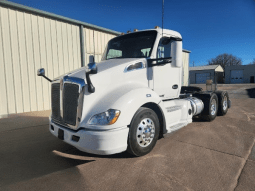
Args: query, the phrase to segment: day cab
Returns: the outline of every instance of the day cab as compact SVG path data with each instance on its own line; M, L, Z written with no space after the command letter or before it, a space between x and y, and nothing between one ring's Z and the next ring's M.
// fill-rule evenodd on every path
M133 155L140 156L147 154L153 149L159 137L179 129L191 123L194 116L202 117L210 121L214 119L219 114L226 115L230 102L227 92L203 92L200 88L194 87L182 87L182 37L178 32L171 30L157 28L124 34L110 40L105 49L101 62L96 63L92 62L87 66L68 73L51 81L51 99L52 111L49 121L49 129L52 134L67 143L82 151L95 154L106 155L127 151ZM44 73L44 69L38 69L38 75L47 78Z

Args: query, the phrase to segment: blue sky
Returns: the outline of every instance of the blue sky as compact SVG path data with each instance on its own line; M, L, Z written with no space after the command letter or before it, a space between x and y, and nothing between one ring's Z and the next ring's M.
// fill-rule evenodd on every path
M232 54L242 59L243 64L247 64L255 58L255 0L165 0L164 28L175 30L181 33L183 37L183 48L192 51L190 58L190 63L195 63L195 66L207 64L208 60L215 57L220 54L225 53ZM93 24L121 32L125 32L131 29L137 28L141 30L153 28L157 25L162 27L162 17L161 13L162 7L162 0L129 0L125 1L109 0L105 1L101 0L34 0L10 0L10 1L46 11Z

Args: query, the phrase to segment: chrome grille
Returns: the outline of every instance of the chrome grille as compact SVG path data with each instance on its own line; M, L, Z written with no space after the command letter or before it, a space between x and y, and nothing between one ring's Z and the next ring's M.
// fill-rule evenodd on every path
M61 121L60 110L60 83L55 83L53 84L52 85L52 89L51 87L52 95L51 93L52 109L52 118L57 120L60 121Z
M65 123L70 124L74 126L76 125L76 120L78 103L79 91L79 86L75 84L71 84L67 83L64 85L63 96L63 116Z
M81 116L82 112L83 98L84 89L85 83L84 85L84 80L78 78L70 77L64 77L63 80L63 90L61 90L60 83L58 83L59 81L52 83L52 96L51 94L52 102L52 120L57 123L64 126L74 129L77 129Z

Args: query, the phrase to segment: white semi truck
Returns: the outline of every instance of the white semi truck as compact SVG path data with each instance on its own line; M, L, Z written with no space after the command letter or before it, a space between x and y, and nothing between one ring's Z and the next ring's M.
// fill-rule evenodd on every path
M48 79L43 68L38 70L38 76L42 76L51 82L51 88L52 110L49 120L49 129L52 134L60 139L82 151L95 154L106 155L127 151L133 155L140 156L147 154L153 149L159 137L177 130L187 125L192 122L192 118L196 116L210 121L214 120L217 115L225 115L231 104L227 91L202 91L202 89L197 87L182 87L182 37L178 32L165 29L156 28L148 30L138 31L118 36L110 40L105 49L101 62L97 63L91 63L86 66L71 72L52 80Z

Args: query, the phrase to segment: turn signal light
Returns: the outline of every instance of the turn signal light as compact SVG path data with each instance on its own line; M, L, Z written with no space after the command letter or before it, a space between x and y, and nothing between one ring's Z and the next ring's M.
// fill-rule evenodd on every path
M110 122L108 125L114 124L117 120L120 114L119 110L118 112L116 112L115 116Z

